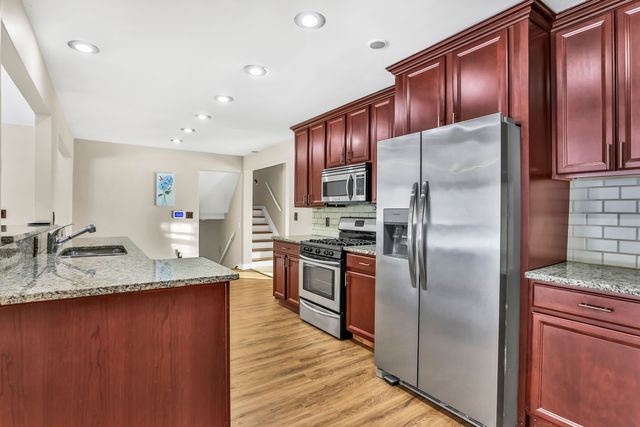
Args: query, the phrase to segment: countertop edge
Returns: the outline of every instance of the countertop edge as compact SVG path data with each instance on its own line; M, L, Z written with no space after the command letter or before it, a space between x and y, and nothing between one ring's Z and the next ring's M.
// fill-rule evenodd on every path
M62 291L40 292L33 294L10 296L12 297L0 297L0 307L27 303L52 301L118 294L133 293L143 291L176 288L191 286L213 285L217 284L226 283L230 281L239 279L239 274L235 273L230 275L214 276L195 279L169 281L107 286L103 286L90 289L73 289Z

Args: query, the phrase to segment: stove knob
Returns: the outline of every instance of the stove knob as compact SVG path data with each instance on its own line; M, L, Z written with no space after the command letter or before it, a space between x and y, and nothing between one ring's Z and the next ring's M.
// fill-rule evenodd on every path
M320 249L316 249L315 252L315 253L320 254L321 252L321 250Z

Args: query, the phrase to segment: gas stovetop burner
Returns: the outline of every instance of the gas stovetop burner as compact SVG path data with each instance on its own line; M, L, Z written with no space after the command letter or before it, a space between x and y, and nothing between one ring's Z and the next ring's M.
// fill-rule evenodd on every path
M349 246L359 246L375 244L373 243L375 242L370 240L354 239L327 238L325 239L310 239L305 243L311 243L327 245L332 246L342 247Z

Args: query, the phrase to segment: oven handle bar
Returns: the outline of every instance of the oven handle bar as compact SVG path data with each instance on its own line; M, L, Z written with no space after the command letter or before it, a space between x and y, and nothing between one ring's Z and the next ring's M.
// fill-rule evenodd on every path
M340 267L340 262L323 261L307 257L301 254L300 253L300 258L304 260L308 261L312 263L317 263L323 265L328 265L338 267Z
M332 313L319 310L313 307L307 303L302 299L301 298L300 303L303 305L308 309L320 315L337 319L340 319L340 316L336 315Z

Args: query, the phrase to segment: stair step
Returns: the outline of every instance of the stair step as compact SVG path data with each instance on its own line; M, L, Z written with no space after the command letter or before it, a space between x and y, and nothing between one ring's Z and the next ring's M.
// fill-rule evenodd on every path
M266 248L254 248L253 247L252 252L273 252L273 250L272 248L268 248L264 247Z
M259 258L251 260L254 262L260 262L271 261L274 259L271 257L266 257L264 258Z
M272 232L273 231L265 230L255 230L254 229L253 234L271 234Z
M273 242L273 239L256 239L252 240L252 243L260 243Z

